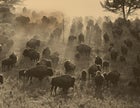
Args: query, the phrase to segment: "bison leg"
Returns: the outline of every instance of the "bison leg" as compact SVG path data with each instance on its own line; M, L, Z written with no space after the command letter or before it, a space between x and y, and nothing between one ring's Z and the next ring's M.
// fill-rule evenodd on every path
M52 84L51 91L51 95L52 95L54 87Z
M54 91L56 96L56 94L57 86L55 86Z

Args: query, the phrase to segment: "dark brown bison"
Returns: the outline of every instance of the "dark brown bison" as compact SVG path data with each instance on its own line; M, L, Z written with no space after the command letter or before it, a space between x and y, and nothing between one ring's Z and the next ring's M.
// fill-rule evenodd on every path
M9 58L2 60L2 71L6 71L7 68L8 70L14 67L17 61L17 57L14 53L10 55Z
M79 53L80 55L90 57L91 51L91 47L85 44L81 44L77 46L76 49Z
M96 73L99 69L100 72L102 70L100 69L99 68L96 64L92 65L88 68L88 70L89 80L92 76L92 78L95 77Z
M59 61L59 53L58 52L54 52L50 57L50 59L51 59L54 66L54 67L58 65Z
M112 71L108 73L105 73L103 74L105 78L107 84L107 88L109 86L111 86L111 83L115 88L117 86L120 78L120 73L116 70Z
M26 57L30 58L30 60L35 62L39 61L40 57L40 55L36 50L32 49L25 49L23 52L23 56Z
M95 60L95 64L98 65L102 66L102 61L101 57L97 56L96 56Z
M73 45L77 39L77 37L72 35L71 34L68 38L68 45Z
M83 43L85 40L84 39L84 35L81 33L78 37L78 41L79 43Z
M108 61L104 61L103 64L103 70L108 70L110 63Z
M48 59L42 59L41 61L36 64L39 65L44 65L48 67L52 67L52 61Z
M28 47L34 49L38 48L39 46L40 48L40 42L41 44L40 40L36 39L33 39L29 40L26 44L27 49Z
M74 89L75 78L72 77L68 75L63 75L58 77L52 78L51 85L52 85L51 90L51 95L53 93L53 89L56 95L56 91L57 87L62 88L64 92L64 93L68 93L67 92L70 87L73 87Z
M101 71L97 71L95 77L95 85L97 90L100 90L103 85L104 81L104 77L101 73Z
M86 81L87 77L87 73L84 69L82 72L81 79L82 81Z
M76 68L75 64L74 64L70 61L68 60L64 62L64 64L65 72L68 73L74 72Z
M3 75L0 75L0 83L3 84L4 80Z
M118 56L118 53L116 49L115 51L114 47L111 51L111 60L116 61Z
M42 55L43 57L49 59L51 54L51 51L49 47L47 47L43 50Z
M40 65L38 66L37 66L26 71L25 74L28 79L32 82L32 78L34 77L39 79L41 82L45 77L52 76L53 76L53 69L51 68L45 67L47 66Z
M105 43L109 42L110 39L109 38L108 34L106 32L103 36Z

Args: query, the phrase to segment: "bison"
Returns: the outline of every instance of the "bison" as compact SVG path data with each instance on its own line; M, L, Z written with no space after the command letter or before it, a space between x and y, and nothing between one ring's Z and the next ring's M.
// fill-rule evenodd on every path
M95 77L96 73L98 70L101 71L101 68L100 70L96 64L93 64L95 65L91 65L88 69L88 73L89 77L90 80L90 77Z
M95 60L95 64L98 65L102 66L102 61L101 57L97 56L96 56Z
M3 75L0 75L0 83L3 84L4 80Z
M14 53L10 55L9 58L2 60L2 71L5 71L6 69L10 69L14 67L17 61L17 57Z
M118 82L120 77L120 73L116 70L110 72L109 73L105 73L103 74L105 78L107 84L107 88L111 83L115 88L118 84Z
M80 55L89 57L91 53L91 47L85 44L81 44L77 46L76 47L77 52L78 51Z
M71 63L72 62L68 60L64 62L64 66L66 73L74 72L76 68L75 64Z
M32 77L38 78L41 82L45 77L52 76L53 76L53 69L51 68L45 67L47 66L40 65L38 66L37 66L26 71L25 74L28 79L32 82Z
M39 65L44 65L48 67L52 67L52 61L48 59L42 59L41 61L36 64Z
M47 47L43 50L42 55L43 57L49 59L51 54L51 51L49 47Z
M104 61L103 64L103 70L108 70L109 66L110 65L108 61Z
M64 93L68 93L67 92L70 87L73 87L74 89L75 78L70 76L71 75L64 75L60 76L57 77L53 78L52 77L51 85L52 85L51 89L51 93L52 95L54 89L55 94L56 96L56 91L57 87L62 88L64 92Z
M107 33L106 32L103 36L105 43L109 42L109 37Z
M34 49L25 49L23 52L23 56L26 57L30 58L30 60L35 62L39 61L40 57L40 54Z
M78 40L79 44L83 42L84 44L84 35L82 33L78 36Z
M114 47L111 51L111 60L116 61L118 56L118 53L116 49L115 51Z
M29 40L26 44L27 49L28 47L34 49L38 48L39 46L40 48L40 40L36 39L33 39Z

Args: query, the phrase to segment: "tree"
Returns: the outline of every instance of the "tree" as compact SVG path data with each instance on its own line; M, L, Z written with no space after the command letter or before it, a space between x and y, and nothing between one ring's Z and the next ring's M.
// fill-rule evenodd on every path
M14 15L11 11L11 10L15 10L15 7L14 6L22 1L20 0L0 0L0 22L11 22L11 21L14 16Z
M140 0L105 0L104 2L100 2L101 6L107 10L108 11L115 13L119 13L123 15L123 19L126 20L127 20L128 16L135 12L136 10L140 9Z

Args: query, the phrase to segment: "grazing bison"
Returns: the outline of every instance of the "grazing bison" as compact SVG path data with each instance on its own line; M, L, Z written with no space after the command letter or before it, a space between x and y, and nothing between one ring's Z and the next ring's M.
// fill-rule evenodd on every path
M123 45L122 47L121 45L121 52L123 55L127 55L128 51L127 47Z
M29 40L26 44L27 49L28 47L34 49L38 48L39 46L40 48L40 40L34 39L30 39L32 40Z
M49 47L47 47L43 50L42 55L43 57L49 59L51 54L51 51Z
M116 61L118 56L118 52L113 48L111 51L111 60Z
M42 59L41 61L36 64L39 65L44 65L48 67L52 67L52 61L48 59Z
M74 64L70 61L68 60L64 62L64 64L65 72L68 73L74 72L76 68L75 64Z
M95 65L91 65L88 70L89 80L91 76L92 78L95 77L96 73L99 69L100 72L102 70L98 68L97 65L93 64Z
M96 56L95 60L95 64L98 65L102 66L102 61L101 57L97 56Z
M108 61L104 61L103 64L103 70L108 70L109 66L110 65Z
M116 70L110 72L109 73L105 73L103 74L105 78L107 84L107 88L111 83L115 88L118 84L118 82L120 77L120 73Z
M82 33L78 36L78 40L79 44L83 42L84 42L84 35Z
M30 60L35 62L39 61L40 57L40 55L36 50L32 49L25 49L23 52L23 56L26 57L30 58Z
M10 55L9 58L2 60L2 71L6 71L6 69L10 69L14 67L17 61L17 57L14 53Z
M45 67L47 66L40 65L38 66L37 66L26 71L25 74L28 79L32 82L32 77L38 78L41 82L45 77L52 76L53 76L53 69L51 68Z
M74 89L75 78L72 77L68 75L63 75L58 77L52 78L51 85L52 85L51 90L51 95L53 93L53 89L56 95L56 91L57 87L62 88L64 92L64 93L68 93L67 92L70 87L73 87Z
M109 37L107 33L106 32L103 36L105 43L109 42Z
M131 40L130 39L126 39L125 41L124 39L124 43L128 48L132 48L133 44Z
M4 80L3 75L0 75L0 83L3 84Z
M88 56L89 57L91 53L91 47L85 44L81 44L77 46L76 49L79 53L81 55Z

